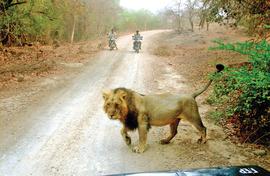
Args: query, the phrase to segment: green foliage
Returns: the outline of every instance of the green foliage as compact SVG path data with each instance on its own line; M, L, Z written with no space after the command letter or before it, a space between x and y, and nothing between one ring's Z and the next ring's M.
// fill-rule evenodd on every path
M15 43L22 44L23 42L27 42L27 40L36 39L40 39L47 35L55 28L55 23L51 23L51 21L56 20L56 14L53 9L53 5L50 0L31 0L27 3L21 4L17 6L12 6L5 11L5 13L0 14L1 18L0 24L1 34L1 39L3 44L12 45L10 44Z
M210 111L208 114L208 116L210 116L212 120L216 123L218 123L220 119L220 117L224 116L225 115L224 112L220 111Z
M231 1L225 0L203 0L204 4L202 10L204 14L207 14L207 19L212 22L225 23L229 24L232 26L237 26L239 25L247 27L247 32L250 34L256 34L263 38L269 37L270 36L265 34L268 33L269 35L269 28L266 27L270 25L269 21L270 11L270 5L269 0L229 0Z
M214 42L218 44L218 46L212 49L228 50L237 52L249 56L250 62L245 63L239 68L229 68L225 69L224 74L212 76L217 82L214 88L214 91L212 99L219 99L216 97L228 97L222 99L225 101L217 103L225 103L227 107L226 112L227 116L231 117L238 118L242 126L239 127L241 133L243 137L248 138L247 141L254 141L261 136L265 136L259 140L262 142L270 137L266 134L270 132L270 63L270 44L264 40L259 43L246 42L231 44L225 44L217 40ZM252 136L250 136L250 131L253 131Z
M157 28L161 22L157 16L146 10L134 11L129 11L122 9L119 4L119 0L90 0L86 1L82 0L30 0L26 1L22 0L2 0L0 3L0 41L4 45L20 45L35 41L40 41L44 43L49 43L54 40L71 41L80 41L100 37L105 37L110 29L115 28L119 31L133 31L137 29L142 30L147 30Z
M143 30L147 30L151 29L158 28L161 22L160 22L158 17L151 13L150 11L144 10L133 11L129 10L124 10L120 13L119 18L119 20L117 24L117 27L121 30L137 30L135 29Z
M270 25L265 24L264 27L266 29L270 29Z

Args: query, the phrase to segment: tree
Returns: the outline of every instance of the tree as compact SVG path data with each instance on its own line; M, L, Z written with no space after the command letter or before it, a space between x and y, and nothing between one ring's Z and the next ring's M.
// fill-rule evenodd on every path
M174 19L176 26L176 31L179 33L181 33L183 29L183 7L182 0L176 0L173 6L167 9L167 13L169 16L173 16L174 18Z
M0 40L3 45L10 45L12 40L16 40L16 36L15 36L13 31L15 30L17 25L16 24L14 20L12 18L8 10L13 8L13 10L15 6L26 3L26 1L19 1L13 2L13 0L1 0L0 3L0 15L1 19L0 24Z
M134 31L138 29L139 30L148 30L156 28L158 28L160 25L161 24L159 18L150 12L151 11L143 10L133 11L123 10L120 14L119 18L119 22L117 23L117 27L121 30L126 31L130 31L130 30Z
M249 34L256 34L262 38L266 38L269 37L270 14L270 0L229 0L231 1L225 0L203 0L204 8L207 12L208 18L212 22L226 23L231 26L236 26L241 25L247 27Z
M191 28L192 33L194 30L194 24L193 20L194 22L194 17L196 14L196 7L198 6L198 2L200 1L197 0L187 0L186 5L185 3L187 14L188 14L188 18Z
M106 36L106 34L110 29L115 28L121 30L133 30L137 28L146 30L159 27L160 21L156 15L144 10L138 11L128 11L121 8L119 4L119 0L37 0L0 0L0 41L4 45L23 45L24 43L28 43L38 41L45 44L52 43L56 40L73 42Z
M26 3L28 1L21 1L17 0L16 2L13 2L13 0L1 0L0 5L0 13L3 13L11 7L17 5Z

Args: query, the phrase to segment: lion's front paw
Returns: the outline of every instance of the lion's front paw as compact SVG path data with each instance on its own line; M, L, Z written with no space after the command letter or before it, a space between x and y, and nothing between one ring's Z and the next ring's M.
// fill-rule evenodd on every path
M126 136L125 139L126 144L129 145L131 144L131 138L128 136Z
M200 144L205 144L207 140L205 139L199 138L201 139L198 139L197 143Z
M133 147L132 151L136 153L143 153L145 151L146 147L143 147L138 145L138 146Z
M165 144L169 144L171 142L165 139L161 139L163 140L160 140L160 144L165 145Z

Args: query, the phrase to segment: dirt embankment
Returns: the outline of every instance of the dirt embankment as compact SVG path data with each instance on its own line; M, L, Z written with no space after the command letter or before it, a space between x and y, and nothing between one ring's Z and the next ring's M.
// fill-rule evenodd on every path
M19 83L33 81L34 79L58 73L63 73L67 71L66 67L67 68L75 68L81 66L90 57L97 53L104 45L104 41L98 40L94 41L82 42L74 44L66 44L47 46L40 45L39 43L36 43L31 46L15 47L0 47L0 90L3 90L18 86Z
M226 42L230 42L243 41L248 39L248 37L241 35L241 31L236 31L222 27L215 26L208 32L204 30L192 32L188 31L183 32L182 34L178 34L174 32L162 35L156 38L156 45L152 49L152 53L159 56L163 57L169 65L171 65L179 70L184 77L189 80L193 80L190 86L196 88L201 85L197 83L203 83L208 81L201 78L206 78L207 75L214 70L217 63L221 63L226 66L243 62L248 59L244 56L236 53L225 51L210 51L208 48L215 45L212 41L215 39L220 39Z
M52 92L63 87L65 87L66 83L70 82L74 76L84 68L94 55L98 53L105 45L105 42L101 40L91 41L72 44L62 44L59 46L43 46L39 44L34 44L33 46L15 47L0 47L0 120L0 124L7 119L13 119L14 113L21 112L31 104L39 102L42 97L47 97L48 92Z

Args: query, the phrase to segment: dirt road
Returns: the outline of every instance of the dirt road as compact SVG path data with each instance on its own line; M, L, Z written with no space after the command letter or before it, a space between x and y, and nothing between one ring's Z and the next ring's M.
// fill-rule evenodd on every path
M167 136L169 131L168 127L157 128L153 127L149 132L148 149L144 154L134 154L125 144L120 134L121 123L107 119L102 109L103 101L101 95L102 90L121 86L133 89L141 93L156 92L167 90L178 92L188 90L188 86L184 84L185 78L175 72L171 66L161 62L155 62L155 57L149 54L147 49L151 42L151 36L162 31L143 32L144 39L142 53L136 54L132 51L131 35L118 38L119 50L115 51L106 50L90 61L76 77L55 91L44 93L41 97L17 112L9 112L2 109L0 114L7 115L0 120L0 176L54 175L98 175L127 172L159 170L216 166L229 165L254 164L248 159L249 155L228 141L220 128L211 123L205 122L209 130L209 142L204 145L197 144L198 135L196 130L185 124L179 125L179 133L172 143L164 146L159 144L159 140ZM137 133L132 133L133 144L137 142ZM208 109L204 106L199 106L202 114ZM9 100L1 100L1 103L6 102ZM160 76L156 77L157 71Z

